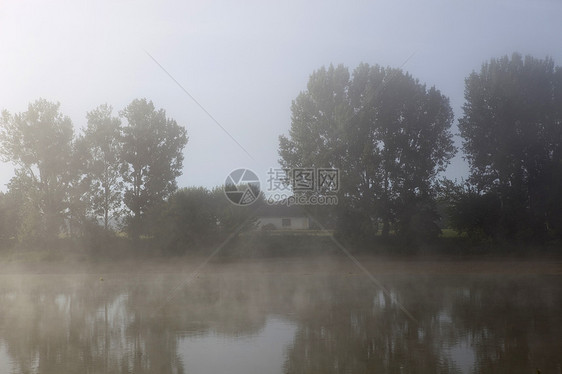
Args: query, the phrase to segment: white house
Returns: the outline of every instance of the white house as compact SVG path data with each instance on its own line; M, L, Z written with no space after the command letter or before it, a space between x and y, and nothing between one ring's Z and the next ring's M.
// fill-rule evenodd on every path
M299 206L289 206L281 204L277 205L267 205L262 208L258 216L258 228L264 230L306 230L310 228L310 224L309 219L304 210Z

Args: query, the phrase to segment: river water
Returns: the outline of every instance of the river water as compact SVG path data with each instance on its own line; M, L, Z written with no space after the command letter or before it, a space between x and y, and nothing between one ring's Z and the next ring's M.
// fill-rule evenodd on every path
M558 275L514 274L376 274L378 285L359 271L245 271L240 267L235 271L208 271L193 275L187 271L95 274L20 274L0 275L0 373L230 373L534 373L538 368L544 373L562 373L562 277Z

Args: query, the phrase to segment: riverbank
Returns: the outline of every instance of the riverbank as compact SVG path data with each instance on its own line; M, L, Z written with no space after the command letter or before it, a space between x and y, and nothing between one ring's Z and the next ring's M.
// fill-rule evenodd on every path
M462 238L440 238L432 243L414 246L395 240L384 241L379 238L362 242L361 247L329 235L270 235L262 233L252 233L224 240L223 244L208 245L204 247L184 247L180 253L166 251L162 245L153 240L144 240L134 247L130 241L119 237L100 242L98 246L82 246L77 242L66 240L46 248L34 249L18 247L0 250L0 273L88 273L191 272L203 263L202 271L258 271L291 273L316 271L350 273L361 272L360 267L347 256L352 256L371 273L386 273L471 274L476 273L505 274L562 274L562 251L559 246L531 246L507 244L497 245L490 243L475 245Z
M562 256L547 255L531 257L511 256L446 256L442 255L390 256L359 254L354 257L360 266L342 253L336 254L310 256L291 256L271 258L240 258L213 256L209 253L201 253L197 255L187 255L179 257L142 257L127 259L91 259L85 256L77 256L44 260L39 256L12 260L0 257L0 274L61 274L84 273L88 274L141 273L231 273L269 273L304 274L325 273L358 274L363 272L362 267L373 274L510 274L514 275L531 274L541 274L562 275Z

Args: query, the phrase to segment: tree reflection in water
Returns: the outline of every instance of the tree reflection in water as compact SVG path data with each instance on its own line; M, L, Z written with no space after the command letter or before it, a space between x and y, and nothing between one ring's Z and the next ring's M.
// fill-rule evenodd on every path
M192 356L184 357L178 348L182 339L209 334L234 338L260 334L272 316L291 322L296 330L293 340L285 349L285 364L277 372L294 373L424 373L491 372L528 373L539 367L544 372L559 372L562 353L562 293L560 276L522 276L510 278L495 276L383 276L379 278L391 292L387 296L360 275L339 273L213 273L209 272L178 290L167 304L170 292L183 278L178 274L152 274L140 276L109 276L103 281L91 275L0 276L0 341L10 359L13 371L17 373L185 373L186 359L199 359ZM396 305L401 303L417 320L410 320Z

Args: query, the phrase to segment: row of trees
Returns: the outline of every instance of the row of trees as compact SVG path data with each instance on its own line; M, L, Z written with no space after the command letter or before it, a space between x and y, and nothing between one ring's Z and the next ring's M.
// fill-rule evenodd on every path
M459 121L464 153L470 165L470 175L466 181L456 182L439 178L456 152L451 129L454 119L448 98L434 87L427 87L402 70L361 64L352 73L344 66L321 68L311 75L307 87L292 103L292 122L288 136L280 136L280 164L286 168L339 168L340 174L339 205L331 207L314 207L318 222L332 225L342 234L363 242L379 235L386 239L393 233L409 242L428 240L438 235L444 224L477 238L510 239L542 242L562 236L562 70L548 58L543 60L515 55L491 60L466 79L464 114ZM86 114L87 126L77 136L69 118L61 114L59 105L41 99L29 105L27 112L13 114L3 111L0 123L0 155L16 166L15 176L8 185L8 193L0 195L0 238L17 237L20 241L53 238L64 232L71 237L83 236L88 227L108 232L120 221L134 240L144 235L162 238L171 248L181 244L201 245L208 238L219 238L247 220L251 210L236 208L228 203L220 189L193 188L177 190L176 178L181 174L186 130L147 100L137 98L115 116L110 106L102 105Z
M496 237L543 241L552 233L562 238L562 67L556 67L551 59L541 60L514 54L511 59L505 57L485 63L479 73L472 73L466 80L464 114L459 121L460 133L463 139L463 149L470 166L469 182L460 193L456 193L453 200L454 206L452 213L457 227ZM462 210L479 205L483 208L476 216L468 220L472 213Z
M0 153L4 161L16 165L15 174L8 186L8 193L2 195L0 199L3 238L17 237L21 241L31 241L55 239L64 233L72 237L82 236L88 226L101 224L106 231L110 231L112 225L122 222L134 239L138 239L147 229L146 224L151 212L159 208L177 187L176 179L182 172L183 150L188 140L185 128L177 124L175 120L167 118L164 110L155 108L152 102L142 99L135 99L115 117L110 105L102 105L86 114L87 124L82 133L76 135L71 119L61 113L59 104L40 99L28 105L27 111L15 114L3 111L0 121Z
M440 211L447 213L450 225L459 231L482 238L545 240L562 234L562 68L556 67L551 59L540 60L515 54L510 58L493 59L466 79L464 114L459 121L464 153L470 165L470 177L459 183L438 178L456 152L452 137L453 113L448 99L434 87L428 88L402 70L361 64L351 74L345 66L322 68L312 74L306 89L292 103L292 122L288 137L280 136L280 163L287 168L310 167L332 167L340 169L341 181L338 207L323 210L324 217L335 217L340 231L363 240L379 233L386 238L392 231L411 241L427 239L439 233Z
M364 239L381 231L383 237L387 237L392 229L404 237L429 236L437 233L433 185L439 172L444 170L455 151L450 130L453 119L453 113L447 98L434 88L428 89L402 70L360 64L351 76L345 66L323 68L313 73L309 81L308 88L297 97L292 106L292 125L288 137L280 136L280 162L285 168L310 167L331 167L339 169L341 182L339 204L332 213L337 216L337 227L344 232Z

